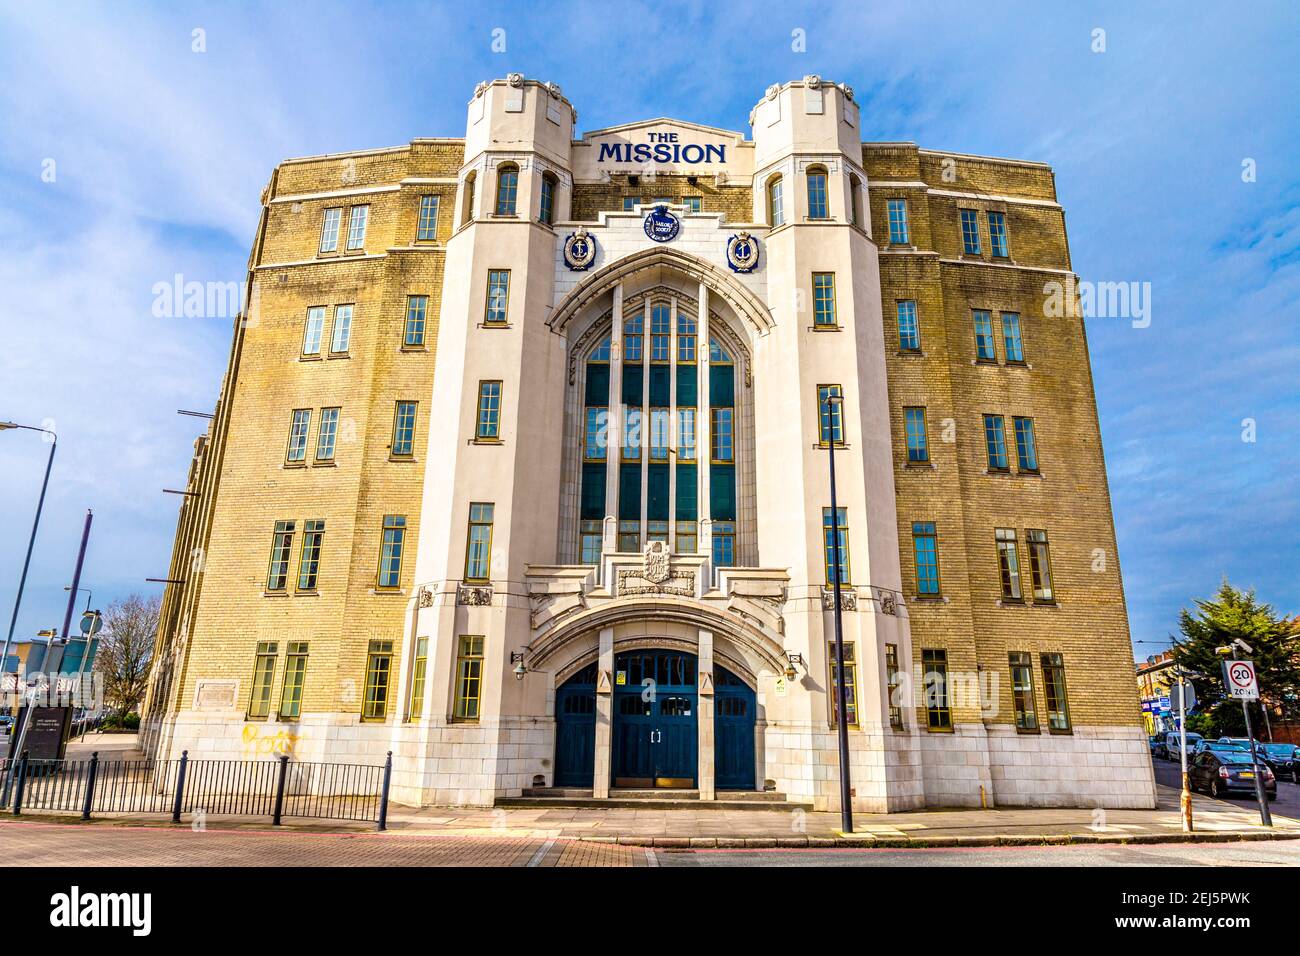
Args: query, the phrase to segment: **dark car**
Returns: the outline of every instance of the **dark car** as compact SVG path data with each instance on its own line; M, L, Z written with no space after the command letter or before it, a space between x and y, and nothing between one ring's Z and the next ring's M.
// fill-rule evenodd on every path
M1149 736L1149 749L1153 757L1163 758L1167 758L1164 746L1164 739L1163 735Z
M1204 792L1215 798L1236 794L1251 795L1255 794L1255 777L1249 754L1235 751L1207 749L1198 754L1189 771L1189 784L1193 791ZM1267 800L1275 799L1277 792L1276 776L1266 764L1261 764L1259 770Z
M1266 743L1257 745L1257 751L1270 766L1277 778L1288 778L1294 782L1300 783L1300 749L1293 744L1287 743Z

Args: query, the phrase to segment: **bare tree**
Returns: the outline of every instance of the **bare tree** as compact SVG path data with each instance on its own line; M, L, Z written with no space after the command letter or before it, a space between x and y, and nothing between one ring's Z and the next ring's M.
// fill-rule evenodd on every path
M146 693L150 661L160 617L160 598L156 596L145 598L136 592L111 604L104 613L104 626L95 660L95 669L102 677L106 702L122 716L137 711Z

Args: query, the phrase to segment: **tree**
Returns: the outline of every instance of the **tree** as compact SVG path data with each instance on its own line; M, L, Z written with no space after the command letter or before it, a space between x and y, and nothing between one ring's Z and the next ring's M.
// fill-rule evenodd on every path
M151 656L160 616L160 597L145 598L136 592L111 604L104 613L104 625L94 667L102 678L106 702L122 717L138 709L145 696Z
M1180 613L1180 637L1174 639L1174 663L1200 676L1192 677L1199 707L1219 734L1244 735L1244 719L1237 701L1226 698L1222 677L1223 656L1216 653L1216 648L1227 645L1239 638L1252 647L1251 659L1255 662L1262 703L1287 705L1295 699L1300 683L1300 668L1296 660L1297 640L1300 636L1300 618L1288 619L1277 614L1271 606L1257 601L1254 590L1243 592L1233 587L1224 579L1214 600L1195 601L1195 613L1184 608ZM1257 735L1263 732L1263 727L1255 727Z

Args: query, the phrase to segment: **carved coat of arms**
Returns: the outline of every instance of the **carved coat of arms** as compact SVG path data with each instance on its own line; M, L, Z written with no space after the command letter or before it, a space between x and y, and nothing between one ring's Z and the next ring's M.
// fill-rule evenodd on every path
M661 584L667 580L670 574L670 563L669 554L666 543L661 541L655 541L649 543L644 552L644 565L643 578L653 584Z

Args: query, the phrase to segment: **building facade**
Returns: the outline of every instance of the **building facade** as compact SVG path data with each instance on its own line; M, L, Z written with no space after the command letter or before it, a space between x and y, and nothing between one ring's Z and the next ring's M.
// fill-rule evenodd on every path
M230 364L209 432L197 443L170 573L144 727L153 753L377 762L394 752L394 798L410 804L486 803L532 791L686 788L708 801L739 790L773 790L822 809L838 806L833 587L838 549L854 806L877 811L940 805L1153 807L1154 787L1139 709L1083 320L1053 307L1074 288L1062 212L1048 166L865 142L852 89L813 77L768 88L743 134L664 118L575 134L576 112L557 87L512 75L474 90L464 138L283 162L271 176L249 265L249 308L236 326Z

